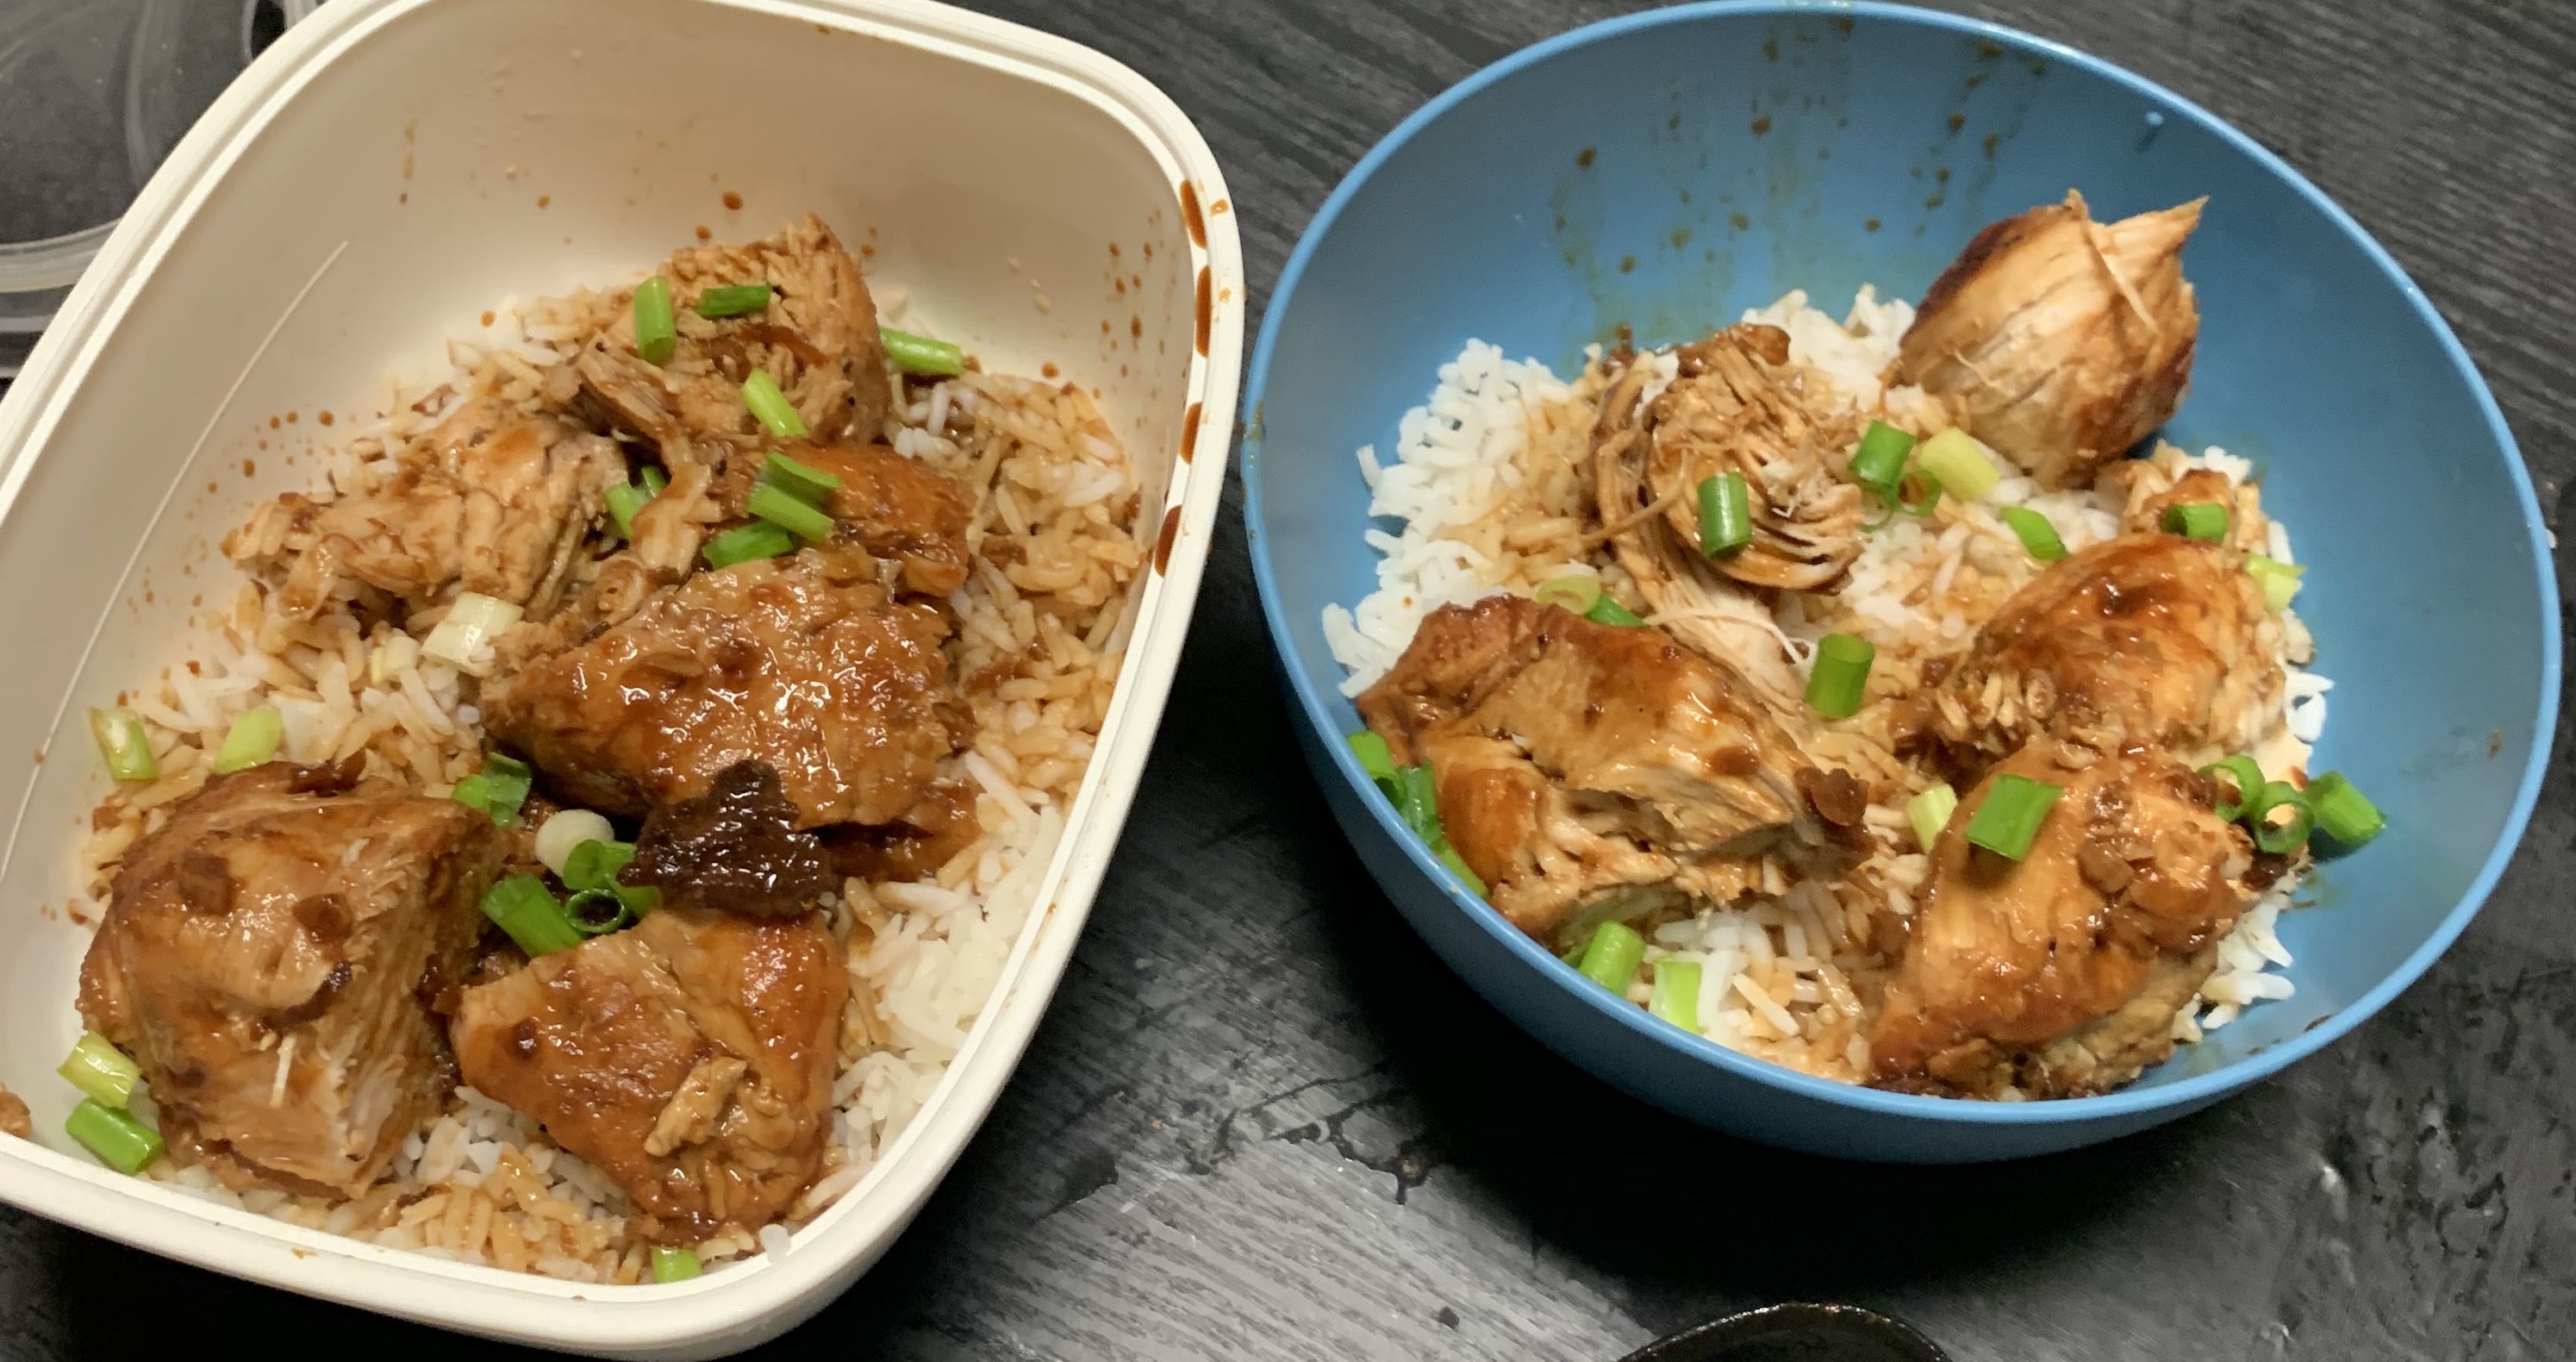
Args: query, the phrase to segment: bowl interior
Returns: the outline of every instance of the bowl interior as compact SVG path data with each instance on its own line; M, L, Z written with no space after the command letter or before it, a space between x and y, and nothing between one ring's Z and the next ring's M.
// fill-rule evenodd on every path
M1623 322L1647 345L1698 337L1795 287L1838 316L1860 284L1914 299L1979 226L2080 189L2103 220L2207 195L2207 214L2184 259L2204 316L2193 388L2168 437L2250 457L2308 572L2298 606L2319 640L2318 672L2337 681L2317 770L2339 768L2382 803L2391 827L2366 850L2322 866L2279 931L2295 956L2296 998L2260 1006L2141 1080L2146 1089L2179 1084L2292 1042L2302 1054L2378 1006L2456 935L2520 832L2556 690L2555 610L2530 487L2500 417L2448 332L2394 265L2322 196L2247 140L2165 92L2076 54L1961 20L1866 4L1846 13L1768 5L1664 11L1570 35L1470 81L1387 140L1319 216L1281 286L1255 366L1248 459L1254 547L1286 668L1310 721L1332 734L1359 726L1321 633L1320 610L1373 589L1367 494L1351 451L1393 445L1396 423L1470 336L1571 372ZM1516 987L1584 986L1533 949ZM1723 1055L1673 1029L1639 1025L1638 1034ZM1509 934L1499 915L1461 894L1456 907ZM2020 1107L2042 1121L2082 1103Z

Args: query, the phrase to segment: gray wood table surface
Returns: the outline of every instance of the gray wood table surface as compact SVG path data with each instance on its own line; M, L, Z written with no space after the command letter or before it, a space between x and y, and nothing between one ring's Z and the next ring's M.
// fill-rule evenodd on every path
M1606 1359L1704 1317L1772 1299L1850 1300L1902 1314L1967 1362L2008 1359L2519 1359L2576 1357L2576 804L2563 723L2547 791L2518 860L2475 925L2422 983L2343 1043L2219 1108L2107 1147L2002 1167L1885 1170L1780 1154L1679 1124L1571 1070L1474 997L1407 930L1341 841L1295 752L1233 509L1224 516L1166 726L1081 949L1019 1073L955 1171L877 1271L767 1356L932 1359ZM2576 7L2559 0L2120 0L1959 5L2121 62L2213 109L2308 173L2389 247L2450 319L2496 389L2556 524L2576 453ZM1103 49L1162 86L1195 118L1224 164L1243 228L1256 317L1299 231L1363 150L1427 97L1510 50L1631 5L1595 0L1002 0L982 7ZM135 1356L171 1344L367 1357L384 1348L478 1357L503 1351L186 1269L0 1210L0 1350L13 1357ZM1614 1191L1586 1170L1655 1163L1716 1215L1677 1218L1670 1198Z

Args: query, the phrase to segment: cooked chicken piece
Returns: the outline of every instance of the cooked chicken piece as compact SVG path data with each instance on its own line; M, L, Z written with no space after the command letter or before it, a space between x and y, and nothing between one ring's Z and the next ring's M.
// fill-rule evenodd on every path
M299 618L319 610L344 575L413 602L426 602L450 584L521 605L540 618L551 611L607 487L626 478L626 462L613 443L543 416L529 416L495 400L466 401L434 430L423 449L407 451L397 472L383 485L323 505L289 493L275 504L289 519L289 541L305 545L289 569L280 604Z
M896 822L872 827L843 825L819 831L837 878L861 878L872 883L909 882L932 878L951 860L979 840L982 831L976 817L974 792L966 783L951 781L936 785Z
M441 1106L451 1084L446 1047L430 1005L462 978L484 921L476 905L503 858L503 837L480 811L327 768L272 764L213 778L127 855L82 971L79 1006L86 1023L135 1057L149 1081L172 1156L208 1167L229 1185L350 1197L376 1180L406 1137Z
M1659 509L1670 538L1725 576L1757 587L1814 590L1833 584L1861 550L1862 489L1835 476L1831 461L1847 453L1859 435L1852 419L1822 394L1810 395L1806 371L1791 366L1789 336L1777 327L1746 323L1673 350L1674 378L1650 399L1647 392L1663 375L1656 356L1642 356L1623 367L1604 400L1594 438L1599 508L1604 524L1617 529ZM1698 489L1704 480L1728 472L1746 480L1753 538L1747 547L1712 560L1696 554L1702 536Z
M658 888L665 906L720 909L754 917L798 916L816 907L823 895L841 886L818 836L797 830L798 809L785 798L777 772L765 762L745 759L717 773L707 794L653 811L638 836L636 856L620 877L625 884Z
M1607 890L1675 876L1685 864L1755 858L1807 811L1799 774L1810 769L1791 732L1734 670L1689 651L1660 629L1602 626L1523 597L1497 596L1431 613L1395 666L1357 700L1361 715L1403 764L1431 761L1445 827L1457 807L1453 840L1513 920L1543 937L1582 903ZM1527 769L1504 759L1525 753ZM1562 792L1551 799L1538 779Z
M31 1114L24 1101L4 1086L0 1086L0 1133L15 1136L22 1139L30 1138L32 1134Z
M1929 727L1963 768L1974 770L2044 733L2100 753L2139 743L2164 747L2196 765L2233 751L2249 750L2280 712L2284 685L2278 625L2235 551L2162 533L2128 535L2086 548L2051 566L1992 616L1928 695Z
M2197 302L2181 271L2181 249L2200 219L2201 200L2105 225L2091 220L2081 195L2070 192L2063 204L2041 207L1984 228L1929 288L1905 337L1890 382L1919 386L1964 416L1968 430L2050 488L2083 486L2101 464L2118 457L2173 415L2188 387L2198 328Z
M665 907L629 929L540 957L512 975L465 991L453 1031L461 1077L475 1089L536 1119L557 1144L608 1173L635 1201L639 1231L659 1242L692 1245L727 1229L753 1229L778 1219L817 1172L831 1126L831 1101L849 970L820 912L764 921L713 911Z
M945 689L944 622L937 608L892 603L873 585L836 583L815 554L706 571L654 595L632 617L581 646L535 660L486 682L482 693L486 727L497 740L525 753L570 803L635 816L708 793L717 773L745 759L766 763L777 772L804 828L842 822L883 823L901 816L921 797L957 741Z
M2009 1087L2039 1098L2107 1092L2170 1055L2174 1017L2215 967L2216 944L2251 898L2240 885L2254 858L2246 832L2215 817L2215 783L2157 752L2139 747L2102 757L2039 739L2001 765L1965 797L1933 849L1931 882L1870 1042L1872 1084L1915 1091L1993 1098ZM2017 863L1968 844L1963 832L2005 772L2064 787L2027 856Z
M2259 490L2252 483L2234 484L2223 473L2210 469L2185 469L2176 474L2147 459L2119 460L2103 470L2096 484L2116 490L2123 498L2122 533L2158 532L2167 509L2195 504L2219 504L2230 509L2227 545L2244 552L2265 553L2269 546L2269 522L2260 508Z
M970 561L965 538L976 500L956 479L882 444L789 442L776 446L783 455L840 481L826 508L840 525L834 542L898 564L903 591L944 597L965 584ZM761 471L761 464L745 459L729 467L715 499L727 517L744 515L744 503Z

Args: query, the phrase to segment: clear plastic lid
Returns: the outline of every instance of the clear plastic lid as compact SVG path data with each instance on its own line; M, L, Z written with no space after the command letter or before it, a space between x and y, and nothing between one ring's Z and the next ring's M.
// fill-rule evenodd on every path
M270 40L315 7L315 0L0 0L0 378L14 374L37 336L139 189L203 110Z

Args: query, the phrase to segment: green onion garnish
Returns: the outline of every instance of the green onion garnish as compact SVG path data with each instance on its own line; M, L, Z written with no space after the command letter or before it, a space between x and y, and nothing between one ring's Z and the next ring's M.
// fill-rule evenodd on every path
M1703 971L1700 962L1668 959L1657 962L1654 968L1653 989L1649 1009L1652 1014L1672 1024L1694 1033L1698 1033L1698 1000Z
M1596 928L1577 967L1586 977L1623 997L1643 960L1646 942L1635 930L1618 921L1605 921Z
M275 757L282 743L284 732L282 714L274 707L261 707L244 712L234 720L220 746L214 766L216 774L235 772L264 764Z
M825 508L842 485L838 477L806 465L776 451L767 453L761 480L777 486L817 509Z
M657 1283L666 1283L698 1277L703 1272L699 1256L692 1249L655 1246L650 1251L650 1260L653 1277Z
M505 931L530 958L578 946L584 935L566 916L561 905L538 876L521 873L496 881L481 899L482 912Z
M1875 654L1874 644L1854 635L1835 633L1820 638L1805 694L1806 704L1827 718L1847 719L1859 711Z
M1535 589L1534 598L1542 604L1554 605L1576 614L1586 614L1603 595L1598 579L1590 574L1576 573L1551 579Z
M660 467L648 465L641 470L640 480L648 496L657 495L668 487L668 478Z
M130 1176L138 1173L164 1152L163 1141L155 1129L121 1108L106 1105L87 1097L75 1107L65 1123L65 1131L107 1165Z
M2203 774L2217 774L2224 777L2213 811L2222 822L2234 822L2242 817L2248 805L2265 784L2264 774L2252 757L2240 754L2227 757L2202 768Z
M640 358L657 365L668 362L676 352L677 335L669 285L663 277L656 275L640 283L633 293L633 307L636 337L635 352Z
M1476 875L1453 845L1447 842L1444 837L1434 848L1436 858L1465 884L1475 896L1481 899L1487 897L1487 887L1480 877Z
M889 357L896 366L905 373L929 377L952 377L964 371L962 350L954 344L887 328L881 328L881 339Z
M1701 549L1705 557L1715 557L1740 551L1750 543L1752 531L1748 484L1742 473L1729 471L1700 481L1698 489Z
M2274 781L2262 785L2244 811L2257 847L2268 854L2285 855L2305 844L2315 825L2315 815L2308 798L2288 782ZM2286 810L2289 816L2286 822L2274 823L2271 816Z
M1921 847L1927 852L1932 848L1939 834L1948 824L1958 804L1958 798L1954 788L1945 782L1931 786L1909 799L1904 807L1904 811Z
M121 782L151 781L159 778L158 766L142 718L130 708L115 707L106 709L93 708L88 711L91 729L113 778Z
M1915 437L1884 422L1873 420L1860 442L1849 467L1854 480L1864 487L1880 492L1884 499L1894 502L1893 489L1902 475L1907 458L1916 445Z
M1963 832L1968 841L2017 862L2027 855L2046 816L2063 793L2062 786L2009 773L1997 773L1984 799Z
M2065 545L2051 522L2041 513L2022 507L2004 507L1997 512L1998 516L2013 531L2032 558L2046 563L2061 560L2067 556Z
M2276 613L2286 608L2300 589L2304 567L2282 562L2267 555L2248 555L2246 570L2261 588L2267 609Z
M2160 522L2163 530L2195 540L2214 543L2225 540L2230 522L2229 508L2219 503L2190 503L2166 507Z
M1619 627L1639 627L1645 624L1644 620L1630 611L1605 591L1592 604L1583 614L1586 619L1600 625Z
M643 486L630 482L618 484L605 489L603 500L618 538L632 538L633 519L660 489L650 484L659 471L648 467L645 471L647 481Z
M711 567L720 569L751 560L779 557L790 552L795 548L795 538L786 530L766 521L757 521L720 534L709 541L701 552Z
M628 924L660 905L660 889L650 886L627 886L617 878L620 871L634 859L637 850L633 843L592 839L579 843L567 854L560 878L565 887L575 893L575 904L588 894L605 893L615 896L626 911ZM581 926L580 916L574 915L575 926Z
M1365 730L1348 734L1347 742L1355 757L1373 781L1385 781L1394 779L1396 771L1389 746L1381 736L1371 731Z
M589 889L572 894L561 906L563 917L576 932L584 936L604 935L632 925L638 919L622 896L612 889Z
M1918 517L1930 516L1944 492L1944 487L1940 480L1929 475L1919 467L1910 471L1904 480L1900 480L1896 505L1906 513ZM1902 490L1909 482L1920 489L1914 497L1902 496Z
M760 423L773 435L782 439L804 438L809 432L798 412L786 398L773 377L764 369L754 368L741 386L741 395L746 406Z
M756 284L715 286L704 290L694 305L694 309L702 318L713 319L728 318L765 310L770 306L773 294L772 286L765 282Z
M1976 502L1993 489L2001 479L2001 474L1979 443L1960 429L1953 427L1937 433L1922 444L1919 460L1921 469L1939 482L1944 489L1963 502Z
M811 542L821 542L829 539L834 532L836 522L783 487L763 481L754 485L746 501L745 509L752 516L775 525Z
M2339 771L2329 771L2312 781L2305 792L2317 828L2345 847L2356 847L2375 838L2387 826L2384 814Z
M1434 773L1428 763L1399 769L1397 773L1395 802L1399 815L1415 835L1426 842L1445 841L1445 835L1439 818Z
M109 1107L121 1109L126 1105L140 1076L139 1066L103 1036L92 1031L82 1036L58 1070L58 1074L90 1098Z
M487 754L481 769L460 780L450 795L455 801L485 812L497 826L508 827L514 824L532 787L532 772L525 763L499 753Z

